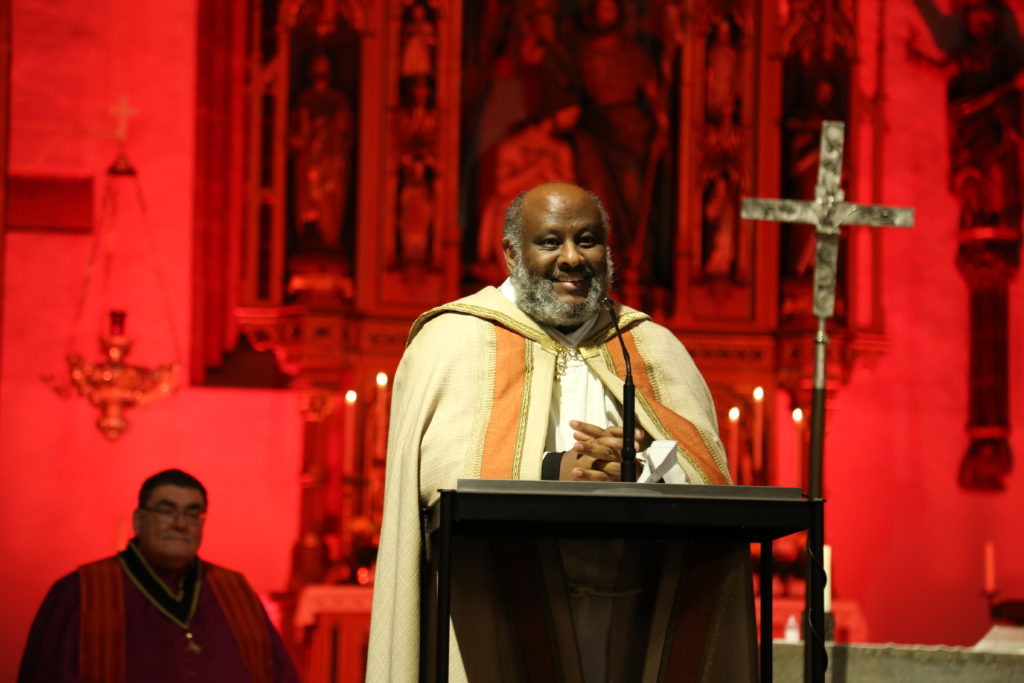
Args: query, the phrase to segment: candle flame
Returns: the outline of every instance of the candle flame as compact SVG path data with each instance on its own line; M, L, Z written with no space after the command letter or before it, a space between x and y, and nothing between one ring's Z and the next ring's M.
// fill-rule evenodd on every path
M357 401L358 395L356 391L352 390L348 390L345 394L345 402L349 404L353 404Z
M794 422L799 423L803 421L804 415L802 409L798 407L793 409L792 414L792 418Z
M734 406L729 409L728 416L729 420L735 422L739 420L740 414L740 409L736 406Z
M756 386L753 391L753 397L755 401L759 401L763 400L764 396L764 389L760 386Z
M378 372L376 376L376 383L378 387L382 387L387 386L389 380L388 375L384 372Z

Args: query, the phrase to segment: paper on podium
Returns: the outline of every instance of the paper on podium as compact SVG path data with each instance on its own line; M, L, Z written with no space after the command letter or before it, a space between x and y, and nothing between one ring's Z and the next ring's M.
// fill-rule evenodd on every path
M637 483L655 483L662 482L672 484L687 484L688 482L685 471L678 465L677 444L674 440L655 440L643 454L639 454L638 459L644 463L644 469L637 479Z

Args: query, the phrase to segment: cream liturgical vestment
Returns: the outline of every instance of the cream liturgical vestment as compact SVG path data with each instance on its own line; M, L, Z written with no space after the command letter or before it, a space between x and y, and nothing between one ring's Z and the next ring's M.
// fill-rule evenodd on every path
M617 563L621 579L578 584L565 579L557 542L513 541L497 549L474 551L470 544L456 544L464 566L475 568L454 576L450 680L488 683L554 680L593 683L581 661L601 657L603 681L710 681L728 683L756 680L756 647L749 556L746 546L708 541L677 543L624 540L608 560ZM425 313L413 325L406 350L395 377L387 462L384 513L374 591L367 678L370 683L413 683L420 672L420 571L425 551L420 509L438 499L438 488L454 488L459 478L539 479L549 428L554 383L569 357L578 354L620 405L625 363L608 312L602 312L592 335L573 352L560 345L497 289L490 288ZM680 466L691 484L730 484L710 392L688 353L673 334L641 313L620 305L618 315L636 382L637 423L651 439L676 441ZM615 631L598 652L577 642L566 594L612 598Z

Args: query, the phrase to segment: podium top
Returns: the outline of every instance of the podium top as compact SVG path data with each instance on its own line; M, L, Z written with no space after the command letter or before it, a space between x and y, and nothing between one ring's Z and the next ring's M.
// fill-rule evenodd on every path
M531 494L542 495L619 496L669 498L702 498L756 500L803 500L802 490L795 487L722 485L660 484L644 484L617 482L587 482L528 480L458 479L455 491L462 493Z
M751 486L724 486L460 479L456 489L442 489L438 500L425 510L427 533L446 529L457 534L563 537L646 538L676 538L702 536L724 540L762 542L809 528L813 507L823 501L806 499L798 488Z

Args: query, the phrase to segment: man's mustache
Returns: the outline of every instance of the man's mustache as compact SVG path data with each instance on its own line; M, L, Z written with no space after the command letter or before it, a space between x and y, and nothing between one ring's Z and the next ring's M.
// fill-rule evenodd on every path
M589 264L584 264L576 268L566 270L556 267L549 279L557 279L561 277L577 277L584 276L582 277L592 278L596 276L596 270Z

